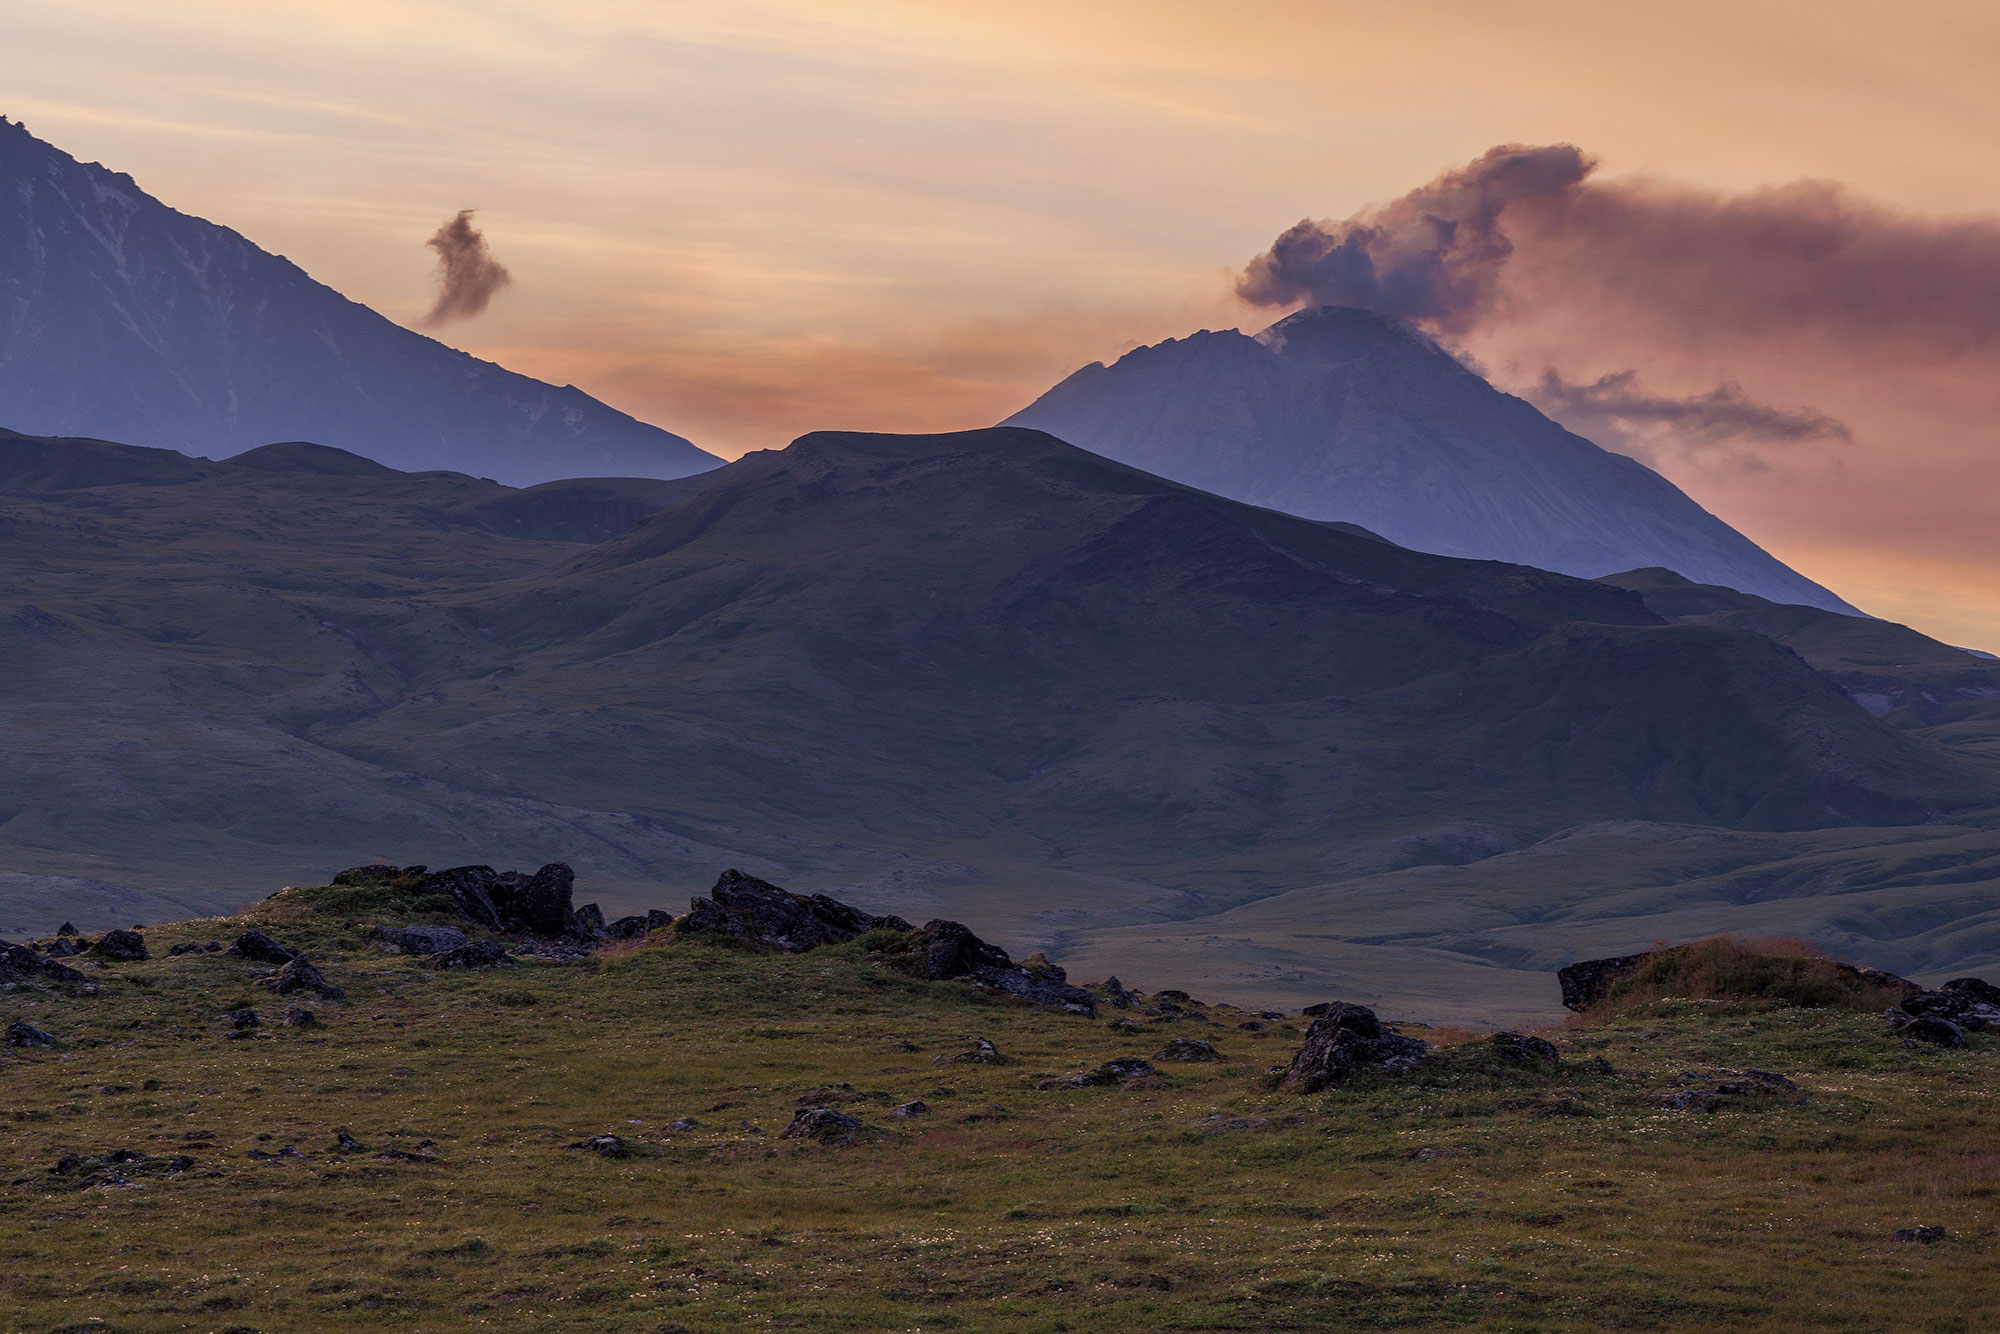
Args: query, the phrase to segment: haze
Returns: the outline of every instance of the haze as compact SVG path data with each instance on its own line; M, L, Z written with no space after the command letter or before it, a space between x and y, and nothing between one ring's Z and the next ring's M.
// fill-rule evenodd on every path
M1259 328L1280 313L1237 298L1242 268L1301 218L1343 220L1506 144L1574 144L1598 160L1598 178L1736 195L1807 178L1841 183L1854 198L1919 224L1978 225L1997 208L1989 145L2000 126L2000 17L1988 4L1686 3L1098 4L1087 14L1034 0L999 9L863 1L533 5L188 3L167 10L115 0L48 6L0 0L12 57L5 112L77 155L116 165L175 207L229 224L348 294L414 327L437 302L428 237L468 208L513 279L484 312L439 331L452 343L528 374L577 385L725 456L777 445L810 428L941 430L998 421L1077 365L1202 326ZM1559 303L1508 309L1455 337L1484 370L1610 446L1636 452L1782 559L1863 607L1951 641L2000 650L2000 446L1992 344L1939 346L1747 319L1703 326L1573 294ZM1572 391L1606 380L1655 401L1740 401L1839 429L1692 434Z

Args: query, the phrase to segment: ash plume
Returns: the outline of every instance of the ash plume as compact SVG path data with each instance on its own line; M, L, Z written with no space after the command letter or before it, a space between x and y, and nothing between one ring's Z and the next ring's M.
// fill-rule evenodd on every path
M1351 304L1416 321L1441 335L1550 310L1614 317L1635 332L1704 344L1736 338L1795 337L1914 360L2000 351L2000 217L1924 217L1867 200L1837 184L1811 180L1737 193L1709 191L1646 178L1598 179L1595 160L1574 146L1500 146L1400 198L1337 222L1299 222L1245 269L1237 292L1253 304Z
M511 282L510 272L490 255L484 234L471 223L476 210L466 209L441 226L426 244L437 252L439 289L435 304L421 322L423 327L435 328L453 321L481 315L497 292Z
M1591 382L1573 383L1550 368L1530 396L1537 405L1564 422L1607 422L1619 427L1666 427L1688 441L1710 444L1739 441L1786 443L1816 440L1851 440L1851 432L1842 421L1812 408L1786 409L1755 401L1735 381L1725 381L1706 393L1677 397L1649 392L1640 382L1636 371L1628 370L1605 375Z

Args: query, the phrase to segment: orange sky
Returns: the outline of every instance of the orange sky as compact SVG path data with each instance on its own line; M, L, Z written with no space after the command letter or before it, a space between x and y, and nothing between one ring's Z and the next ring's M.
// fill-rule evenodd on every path
M970 4L936 0L629 0L285 3L0 0L10 59L2 111L74 154L128 171L169 204L231 226L390 317L414 324L431 299L429 235L456 210L472 206L515 281L482 317L441 331L446 340L534 375L571 382L728 456L818 427L943 429L996 421L1079 364L1206 325L1259 327L1275 316L1235 301L1232 275L1287 225L1391 198L1500 142L1575 142L1601 158L1605 175L1645 174L1725 191L1820 176L1896 207L1944 216L2000 210L1991 146L2000 135L2000 6L1978 2L1436 0ZM1956 642L2000 649L2000 452L1986 367L1957 368L1942 390L1902 366L1880 373L1721 340L1697 349L1556 317L1489 331L1475 349L1495 373L1530 379L1553 359L1574 375L1638 367L1658 389L1691 394L1733 377L1761 399L1830 411L1853 427L1852 441L1803 443L1744 463L1660 448L1650 460L1751 537L1860 605Z

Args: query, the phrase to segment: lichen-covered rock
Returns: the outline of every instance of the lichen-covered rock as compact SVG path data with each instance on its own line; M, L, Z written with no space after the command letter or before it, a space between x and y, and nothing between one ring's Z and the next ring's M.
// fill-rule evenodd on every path
M443 953L460 947L468 943L464 932L449 926L392 927L381 925L368 932L364 941L408 955L425 956Z
M282 965L304 956L301 952L281 944L260 929L252 928L242 933L230 948L228 953L256 961Z
M7 1045L18 1048L55 1048L60 1041L52 1034L22 1020L16 1020L9 1025L6 1032Z
M800 1108L783 1134L783 1138L808 1139L827 1144L850 1145L867 1130L864 1123L857 1118L827 1107L817 1106Z
M347 996L344 990L327 982L316 966L301 954L294 957L264 983L279 995L292 995L302 993L311 993L328 1000L341 1001Z
M1195 1038L1175 1038L1154 1059L1179 1062L1216 1062L1225 1059L1208 1040Z
M514 962L501 942L493 940L482 940L468 943L430 957L428 966L440 970L446 970L514 966Z
M692 899L689 912L677 925L683 933L728 935L767 947L798 954L825 945L840 943L877 929L912 930L901 918L872 916L821 893L803 897L733 869L724 872L706 899Z
M1327 1004L1308 1029L1303 1044L1284 1077L1285 1086L1308 1094L1343 1082L1360 1069L1404 1069L1425 1058L1429 1045L1382 1026L1371 1008L1334 1001Z
M1560 1063L1560 1053L1553 1044L1542 1038L1510 1032L1500 1032L1492 1035L1488 1043L1495 1055L1512 1064L1553 1066Z

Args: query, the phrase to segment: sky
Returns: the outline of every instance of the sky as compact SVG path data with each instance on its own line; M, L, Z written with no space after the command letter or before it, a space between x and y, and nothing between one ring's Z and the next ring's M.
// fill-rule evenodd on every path
M281 3L0 0L7 41L0 110L74 155L124 170L170 205L230 226L354 298L416 328L440 310L432 239L467 208L510 278L478 313L428 330L482 357L589 392L729 458L818 428L948 430L999 421L1078 366L1200 328L1261 328L1285 311L1238 295L1243 269L1303 218L1337 229L1506 144L1575 145L1594 163L1587 188L1623 222L1620 238L1577 237L1605 207L1521 228L1498 296L1435 330L1482 371L1605 444L1640 456L1781 558L1863 607L1956 643L2000 650L2000 318L1979 279L2000 199L2000 8L1985 0L1633 0L1294 0L954 3L950 0L627 0ZM1728 231L1702 227L1772 201L1802 211L1845 209L1888 237L1865 274L1809 256L1792 287L1765 284L1754 252L1731 268L1659 249Z

